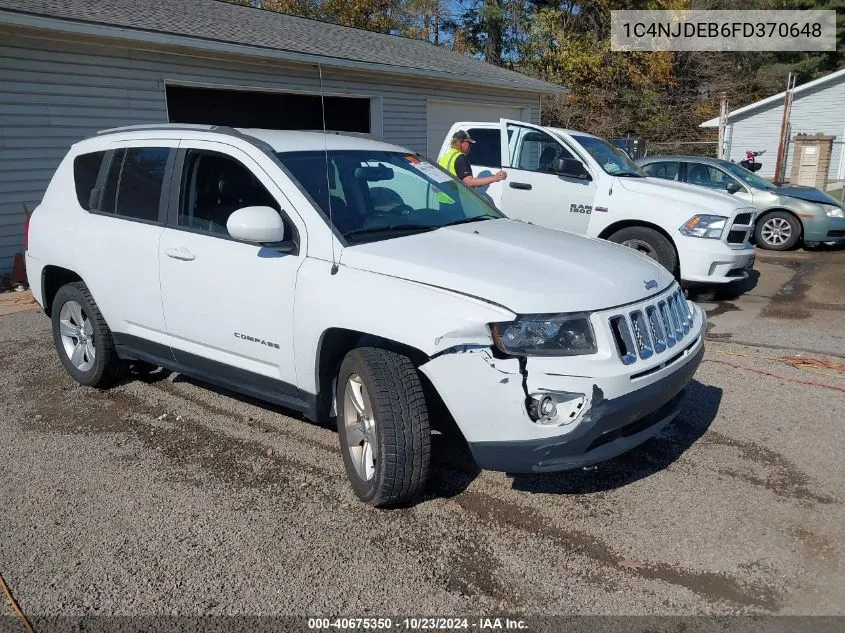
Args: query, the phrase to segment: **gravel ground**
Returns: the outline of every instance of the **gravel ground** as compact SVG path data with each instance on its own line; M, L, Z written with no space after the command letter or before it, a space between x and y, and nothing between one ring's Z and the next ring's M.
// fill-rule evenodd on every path
M249 615L555 614L650 615L701 614L845 615L845 468L845 373L819 369L812 373L772 359L811 349L841 363L845 317L845 251L761 258L758 288L732 302L702 303L712 315L708 349L682 414L662 435L630 453L593 469L552 475L515 477L477 470L460 445L435 435L433 475L424 499L413 507L386 512L359 503L346 482L334 432L251 400L214 391L180 375L162 372L134 378L105 393L77 386L62 369L52 347L48 321L39 310L0 317L0 465L0 571L30 617L98 615ZM764 281L785 278L767 291Z

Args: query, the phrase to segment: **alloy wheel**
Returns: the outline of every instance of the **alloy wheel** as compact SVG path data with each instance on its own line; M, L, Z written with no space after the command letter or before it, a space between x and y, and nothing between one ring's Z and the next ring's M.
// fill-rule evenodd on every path
M64 350L73 365L82 372L87 372L94 366L96 355L96 348L94 343L93 328L90 320L79 303L75 301L68 301L62 305L59 317L59 323L61 339Z
M792 237L792 227L788 221L779 217L771 217L763 225L761 231L761 236L764 242L772 246L779 246L787 242Z
M348 379L344 391L343 419L346 436L346 445L356 472L359 478L364 481L369 481L374 477L378 458L378 440L376 430L376 422L367 388L359 375L351 374Z

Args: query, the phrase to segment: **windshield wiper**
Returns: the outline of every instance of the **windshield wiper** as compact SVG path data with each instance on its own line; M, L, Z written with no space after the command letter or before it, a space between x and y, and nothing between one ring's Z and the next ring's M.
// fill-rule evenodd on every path
M613 175L620 177L635 177L640 178L645 177L641 174L636 172L620 172L616 174Z
M491 219L499 219L499 216L494 216L487 214L482 215L459 219L442 225L438 228L449 226L453 226L461 224L474 222L486 220Z
M362 229L358 229L347 232L343 234L345 238L358 235L402 231L421 231L419 232L430 231L439 228L439 226L404 224L399 225L391 225L379 227L373 227Z

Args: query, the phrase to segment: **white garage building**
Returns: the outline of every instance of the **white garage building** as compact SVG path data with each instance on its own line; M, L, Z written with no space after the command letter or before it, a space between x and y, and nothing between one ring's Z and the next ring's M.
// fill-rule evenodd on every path
M100 129L131 124L173 122L295 129L321 129L320 68L328 129L371 133L426 154L435 154L454 120L496 120L501 117L540 122L540 96L566 90L421 41L375 33L212 0L0 0L0 275L10 272L15 254L23 251L25 205L30 210L38 203L56 165L72 143Z
M832 181L845 179L845 98L845 68L794 88L788 129L789 135L786 158L786 176L790 175L795 146L794 139L799 134L819 134L835 137L831 145L827 180ZM785 91L739 108L730 112L727 121L725 138L727 159L737 162L744 159L746 150L765 150L766 154L759 158L762 166L758 174L769 179L774 176L781 128L783 118ZM719 118L714 118L699 124L705 128L719 128Z

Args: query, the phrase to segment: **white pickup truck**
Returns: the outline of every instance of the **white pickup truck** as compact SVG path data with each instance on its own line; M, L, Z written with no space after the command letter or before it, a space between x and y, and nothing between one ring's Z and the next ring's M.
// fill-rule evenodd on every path
M649 177L623 152L602 139L585 133L502 119L498 122L456 122L448 132L438 156L447 151L453 134L458 130L465 130L474 141L469 156L475 176L491 175L503 167L508 173L507 179L476 190L486 194L508 217L571 232L605 239L631 247L657 260L686 286L723 286L747 277L754 263L755 251L749 240L753 230L755 209L744 202L724 193L706 191L687 185Z

